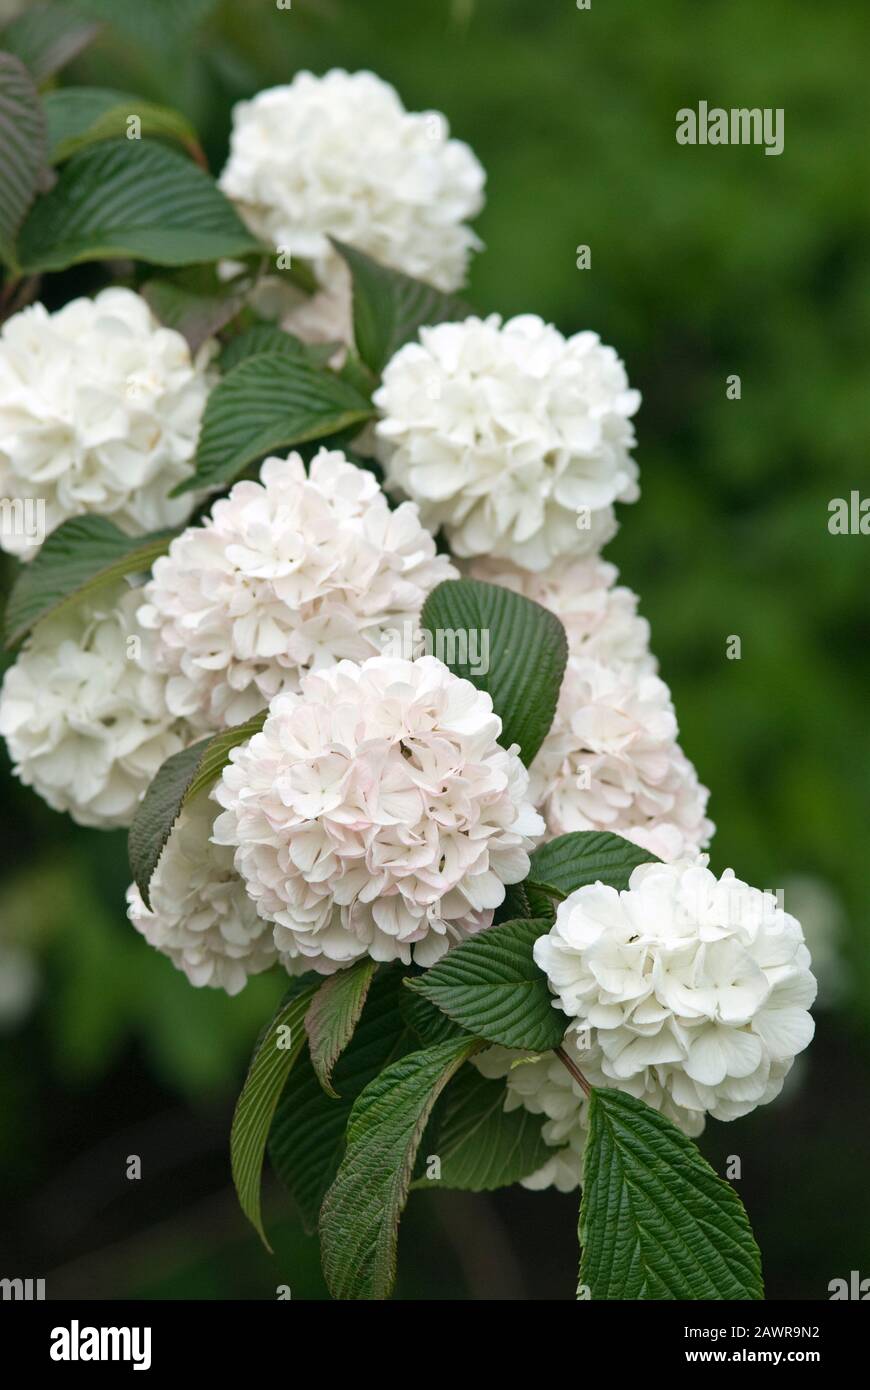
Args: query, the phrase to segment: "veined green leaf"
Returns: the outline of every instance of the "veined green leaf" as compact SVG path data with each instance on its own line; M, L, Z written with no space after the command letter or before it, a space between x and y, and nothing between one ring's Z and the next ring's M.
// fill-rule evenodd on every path
M106 517L88 515L67 520L49 535L33 560L21 568L9 597L5 614L5 642L8 649L18 644L39 621L57 614L69 605L77 603L128 575L147 572L156 558L166 551L175 532L167 530L136 537L126 536Z
M207 403L201 431L194 476L173 490L178 494L232 481L249 465L275 451L327 436L367 420L374 412L369 402L338 376L284 351L249 356L233 369L212 392Z
M245 1083L237 1103L231 1131L231 1162L233 1179L242 1209L268 1249L269 1245L262 1223L260 1195L262 1166L268 1137L276 1107L288 1076L305 1043L304 1016L319 986L319 981L291 990L291 997L283 1002L256 1048Z
M435 1141L440 1167L440 1177L422 1177L415 1180L412 1187L421 1189L436 1187L473 1191L487 1191L511 1185L539 1169L552 1157L553 1150L541 1137L544 1116L532 1114L522 1106L505 1114L506 1084L504 1080L490 1080L479 1073L474 1066L463 1067L451 1082L443 1097L443 1109Z
M53 3L41 3L29 6L6 26L0 36L0 45L6 51L14 54L27 68L38 85L50 77L91 43L102 26L77 12L75 7Z
M127 257L167 266L179 266L247 255L259 246L209 175L179 153L153 141L108 140L78 152L63 166L55 186L35 203L19 235L19 259L26 273L61 270L79 262Z
M272 324L261 323L245 330L230 341L220 356L219 364L224 376L249 357L276 352L307 361L314 366L325 366L339 345L334 343L320 344L307 344L295 336Z
M385 365L401 346L416 336L419 329L446 321L460 321L474 312L461 300L382 264L352 247L333 239L333 244L348 264L353 278L353 306L355 343L361 359L379 377Z
M463 1062L480 1046L473 1038L449 1041L396 1061L367 1086L354 1104L347 1129L347 1149L337 1175L324 1200L320 1224L323 1268L334 1298L382 1299L388 1296L394 1282L399 1218L406 1202L418 1145L436 1100Z
M228 761L231 749L247 741L262 729L268 711L264 710L246 722L199 741L173 755L164 762L151 782L137 810L128 834L128 851L131 873L146 906L150 908L149 884L173 827L185 804L210 786Z
M50 162L58 165L89 145L123 136L127 138L164 138L177 142L201 163L204 157L194 129L181 113L131 94L110 89L86 87L67 87L47 93L44 100ZM139 118L139 135L128 137L129 117Z
M518 743L524 765L529 766L551 726L567 659L567 640L563 626L555 616L540 605L504 587L466 579L441 583L431 592L422 609L420 625L432 635L434 652L458 675L490 695L503 726L501 741L504 746Z
M17 270L16 239L20 228L36 195L46 156L45 120L39 96L33 81L26 68L19 59L8 53L0 53L0 256L13 270Z
M324 1195L335 1178L344 1151L347 1122L355 1099L389 1064L419 1046L398 1008L398 998L405 993L401 985L401 967L381 967L373 980L361 1016L350 1041L335 1065L334 1084L341 1099L329 1098L308 1063L297 1066L291 1074L278 1105L269 1139L268 1154L274 1171L297 1204L307 1230L315 1230Z
M410 988L405 988L399 991L399 1008L406 1023L420 1044L426 1047L430 1047L454 1038L461 1038L467 1031L457 1024L421 994ZM422 976L413 976L404 978L403 984L409 985L412 979Z
M632 872L639 865L659 861L657 856L621 836L605 832L573 832L558 837L540 846L532 855L528 885L543 890L557 899L563 899L580 887L599 882L620 890L626 889Z
M545 1051L561 1044L567 1025L566 1017L554 1008L546 977L534 962L532 952L535 941L550 929L550 919L520 919L479 933L457 947L425 973L406 982L411 989L418 992L468 1032L493 1043L535 1051Z
M312 1003L305 1020L312 1066L324 1091L333 1098L339 1097L332 1084L332 1075L335 1064L350 1041L360 1017L377 965L370 957L364 957L348 968L337 972L326 980Z
M717 1176L693 1143L664 1116L639 1100L619 1091L593 1088L588 1108L589 1120L579 1235L583 1249L579 1279L594 1299L647 1300L742 1300L763 1298L760 1257L743 1204L729 1184Z
M291 356L304 359L306 354L305 345L294 335L287 333L275 324L263 322L255 324L233 337L222 350L219 360L219 366L224 377L247 358L269 353L287 352Z
M494 914L493 925L499 925L518 918L546 918L552 921L555 916L555 907L551 896L528 878L521 883L508 886L504 901Z
M217 0L138 0L134 3L121 3L117 0L76 0L77 8L90 17L107 23L137 52L143 49L149 50L147 58L163 60L160 72L173 60L186 55L193 31L202 24L216 8Z

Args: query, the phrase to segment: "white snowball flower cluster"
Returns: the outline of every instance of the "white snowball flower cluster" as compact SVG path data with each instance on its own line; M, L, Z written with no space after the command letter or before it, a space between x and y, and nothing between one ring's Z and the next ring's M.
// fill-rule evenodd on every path
M156 663L168 676L167 699L172 712L215 729L245 721L283 690L297 690L303 672L343 659L364 660L383 651L388 631L416 618L429 590L457 573L447 557L436 555L434 540L420 525L416 507L408 502L392 512L372 473L350 464L341 452L322 449L311 463L309 475L298 453L264 462L260 482L241 481L213 507L211 518L174 539L167 554L156 561L138 618L156 636Z
M211 382L207 364L213 348L206 344L194 360L182 335L157 323L144 299L130 290L110 287L91 299L75 299L53 314L37 303L11 317L0 334L0 496L43 503L45 528L49 533L66 519L85 513L107 515L128 535L178 524L188 517L193 504L191 495L169 500L168 492L191 473L200 423ZM35 552L34 538L19 527L5 524L0 532L1 547L28 559Z
M40 622L15 664L7 670L0 694L0 734L5 738L16 775L56 810L67 812L80 824L105 828L128 826L148 785L164 760L196 738L190 728L167 709L164 677L153 672L148 635L137 625L136 614L142 596L135 590L120 587Z
M472 1059L482 1074L490 1078L506 1078L505 1112L523 1107L533 1114L546 1116L541 1131L545 1143L553 1147L553 1154L542 1167L522 1180L522 1185L534 1191L552 1186L563 1192L571 1191L580 1184L588 1127L588 1111L586 1097L580 1085L555 1054L529 1055L501 1047L492 1047ZM704 1128L704 1117L675 1104L651 1069L619 1083L618 1087L658 1110L691 1137L697 1137ZM613 1087L614 1083L602 1070L602 1051L595 1043L587 1044L586 1031L570 1027L561 1046L592 1086Z
M776 1097L796 1055L810 1043L814 1026L809 1012L817 990L799 922L780 908L774 895L750 887L727 870L719 879L699 860L635 868L623 893L602 884L582 886L560 904L552 930L535 943L534 956L567 1016L594 1031L594 1041L601 1050L601 1072L617 1086L637 1082L650 1072L678 1107L732 1121Z
M290 84L266 90L234 107L229 159L218 182L254 234L277 249L313 262L321 282L329 288L340 260L328 238L336 237L392 267L450 292L464 283L469 253L481 244L466 222L483 207L484 171L468 145L448 137L447 119L437 112L407 113L395 89L370 72L349 73L335 68L322 78L300 71Z
M489 924L509 885L527 876L532 839L544 826L526 799L527 775L514 747L507 751L496 742L502 730L489 696L457 677L433 656L411 661L376 656L360 665L347 661L302 678L300 693L286 693L273 700L262 732L235 750L213 794L226 811L215 821L215 842L235 847L235 864L261 914L275 922L275 943L285 964L332 973L366 954L380 961L399 959L429 966L455 942Z
M419 502L424 523L435 531L442 526L455 554L464 557L487 555L509 559L529 570L542 571L559 556L598 550L613 533L612 503L638 499L637 466L629 454L636 440L631 419L639 405L640 395L630 388L622 361L590 331L567 338L534 314L503 321L498 315L420 329L419 341L404 345L388 363L374 401L382 416L375 429L389 485Z
M808 1012L817 991L799 922L778 908L775 896L749 887L727 871L718 881L700 857L699 862L636 868L625 893L599 884L580 888L560 905L553 928L535 944L535 955L570 1022L561 1047L592 1086L617 1088L649 1104L693 1138L702 1133L707 1115L731 1121L776 1097L796 1055L811 1041L814 1025ZM570 1190L580 1184L588 1124L587 1101L580 1085L555 1054L533 1055L495 1046L472 1060L485 1077L506 1079L505 1111L523 1108L545 1118L541 1135L554 1152L545 1165L522 1182L525 1187Z
M127 891L128 917L134 927L160 952L168 956L194 986L220 988L234 996L246 985L248 977L270 968L277 960L270 925L261 918L233 867L233 851L212 843L211 834L216 808L202 793L186 806L172 831L149 886L151 909L147 909L135 883Z
M569 640L569 658L553 725L531 767L531 797L544 816L551 836L578 831L601 830L623 835L666 861L692 854L708 844L715 828L705 815L708 793L677 742L678 728L670 692L656 673L656 662L649 649L649 626L637 613L637 595L616 583L618 572L612 564L590 557L558 562L541 575L491 560L474 560L469 570L475 578L507 586L552 610L564 624Z

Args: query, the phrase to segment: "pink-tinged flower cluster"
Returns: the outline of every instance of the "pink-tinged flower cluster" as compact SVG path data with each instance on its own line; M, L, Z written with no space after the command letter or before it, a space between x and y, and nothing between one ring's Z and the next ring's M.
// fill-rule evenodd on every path
M220 988L233 995L241 991L250 976L270 968L277 960L270 927L258 914L234 868L232 851L210 841L216 807L202 794L185 807L170 836L149 885L150 909L146 907L136 884L127 889L128 918L153 947L170 958L194 986Z
M333 668L304 676L299 690L275 698L262 732L236 750L213 794L225 811L215 822L214 839L235 850L235 865L261 915L275 922L275 943L286 964L331 973L361 956L431 965L455 942L489 924L509 885L527 876L533 839L543 831L543 822L526 799L528 776L515 750L500 747L501 724L488 695L455 676L433 656L410 661L379 656L359 665L344 660Z
M383 651L387 632L415 619L431 588L457 574L448 557L437 555L433 538L420 525L416 507L408 503L392 511L372 474L347 461L343 453L321 449L307 472L299 454L265 460L259 482L239 481L201 526L187 528L156 563L139 618L156 637L155 660L168 677L167 698L171 711L214 730L245 721L283 690L298 690L302 674L344 658L360 661Z
M678 726L669 688L657 674L657 664L649 648L649 626L637 613L637 597L630 589L616 584L616 567L592 557L553 565L545 574L533 574L496 561L475 561L471 567L472 576L511 588L553 610L567 630L569 657L553 724L530 770L532 799L545 818L550 836L593 829L620 834L667 861L692 854L707 846L715 828L706 816L708 794L678 742Z

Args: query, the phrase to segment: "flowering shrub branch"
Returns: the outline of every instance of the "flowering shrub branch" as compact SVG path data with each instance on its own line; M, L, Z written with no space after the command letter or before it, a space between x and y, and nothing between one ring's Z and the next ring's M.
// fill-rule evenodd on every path
M707 867L707 793L679 744L676 715L633 595L599 554L616 529L616 505L639 499L633 418L641 403L616 352L590 331L567 337L535 316L479 318L456 294L479 242L470 224L483 202L484 170L437 113L412 114L374 74L303 75L236 108L228 166L213 181L194 133L178 113L136 102L146 138L126 139L127 108L116 93L39 92L46 72L0 54L0 243L9 316L0 338L0 544L21 562L6 614L7 645L20 648L0 694L0 726L19 778L84 825L129 827L131 925L195 985L238 993L260 971L284 970L288 993L257 1044L231 1127L231 1169L242 1209L265 1242L259 1190L265 1154L320 1240L326 1277L335 1298L386 1298L394 1284L400 1215L414 1188L580 1187L581 1298L762 1298L760 1259L742 1204L693 1145L708 1117L733 1120L776 1097L796 1054L810 1043L815 985L800 926L772 897ZM21 283L87 261L122 280L55 310L20 306Z

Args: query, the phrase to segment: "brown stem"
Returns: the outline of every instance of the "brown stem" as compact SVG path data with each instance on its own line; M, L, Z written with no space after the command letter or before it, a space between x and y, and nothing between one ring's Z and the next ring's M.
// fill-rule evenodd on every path
M31 276L18 278L10 281L4 286L0 298L0 322L4 321L23 308L33 299L38 292L40 281L40 276Z
M16 275L6 281L0 289L0 310L1 312L17 292L21 282L21 277Z
M196 139L185 142L186 147L194 160L205 172L209 173L209 167L206 155L202 147Z
M554 1049L555 1054L573 1077L581 1087L586 1097L589 1098L591 1094L591 1086L583 1074L562 1047L558 1047Z

